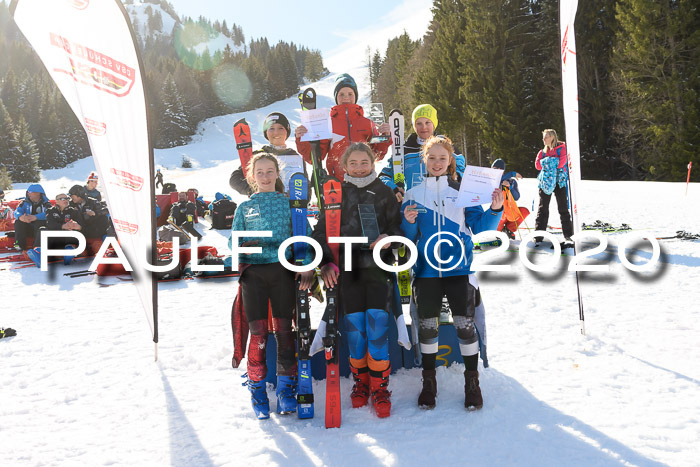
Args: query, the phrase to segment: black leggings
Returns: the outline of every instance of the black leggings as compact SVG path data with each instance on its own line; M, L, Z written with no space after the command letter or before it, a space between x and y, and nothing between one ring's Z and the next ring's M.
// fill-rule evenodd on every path
M294 273L286 269L279 263L271 263L269 264L255 264L246 268L239 280L242 295L244 311L249 322L268 318L268 312L270 308L274 318L292 319L294 313L296 296L295 289Z
M438 349L438 340L439 318L442 302L442 297L446 296L451 310L462 356L467 370L475 370L478 363L478 339L474 323L477 291L469 282L467 275L438 278L416 278L414 282L414 293L419 319L419 338L424 370L435 370L436 356Z
M566 187L561 187L557 186L553 193L555 196L562 226L564 237L569 238L573 235L573 225L568 207L568 192ZM536 221L536 230L546 231L549 217L549 207L551 200L551 194L547 195L542 189L539 189L539 203Z
M387 310L387 305L388 295L390 290L388 281L388 273L376 267L370 268L356 268L351 271L342 271L340 279L341 298L342 302L341 310L344 315L353 313L364 312L369 309L378 309Z

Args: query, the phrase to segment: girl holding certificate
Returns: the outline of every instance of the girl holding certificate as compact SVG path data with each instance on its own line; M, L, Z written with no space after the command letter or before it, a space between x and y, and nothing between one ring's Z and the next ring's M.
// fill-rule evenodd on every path
M465 409L470 410L480 409L483 403L478 376L479 338L474 320L475 310L480 300L476 278L470 268L473 258L471 233L497 229L502 214L503 196L500 188L493 190L491 206L485 212L481 206L463 208L456 205L457 196L459 191L453 145L450 139L442 136L433 136L426 141L421 152L428 174L423 182L407 190L403 207L403 220L401 226L405 236L416 244L419 254L413 269L414 277L414 293L419 319L419 337L423 366L423 387L418 399L418 405L423 408L434 409L437 391L436 372L436 357L438 349L438 329L442 298L446 296L451 309L465 367Z

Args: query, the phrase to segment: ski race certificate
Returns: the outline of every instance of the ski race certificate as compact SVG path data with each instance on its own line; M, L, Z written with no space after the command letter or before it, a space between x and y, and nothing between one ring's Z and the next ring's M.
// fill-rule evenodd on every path
M321 109L305 110L300 112L301 124L307 128L307 132L301 137L301 141L315 141L333 138L332 137L332 128L330 116L330 110L327 108L319 108Z
M468 207L491 203L493 190L499 187L503 170L474 166L466 166L462 179L457 200L457 206L462 207Z

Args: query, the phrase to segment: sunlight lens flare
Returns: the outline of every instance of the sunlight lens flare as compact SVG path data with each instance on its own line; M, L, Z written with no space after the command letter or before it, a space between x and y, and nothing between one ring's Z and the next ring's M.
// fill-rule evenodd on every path
M188 22L176 28L174 34L174 47L177 54L181 61L191 68L202 71L210 70L216 66L221 62L222 53L213 53L209 50L208 45L211 41L220 35L217 31L205 24L192 22Z
M248 104L252 96L252 85L245 72L231 65L223 65L215 70L212 75L212 86L218 98L229 107L233 109L238 109Z

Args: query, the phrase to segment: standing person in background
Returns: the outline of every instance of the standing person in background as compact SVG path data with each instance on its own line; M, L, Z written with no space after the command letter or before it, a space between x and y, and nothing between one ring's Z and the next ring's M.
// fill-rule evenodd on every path
M266 153L276 155L279 165L279 180L276 184L276 190L282 193L288 193L289 181L292 175L297 172L303 173L308 178L303 158L293 149L287 147L286 142L291 132L290 125L286 116L278 112L273 112L265 117L263 124L263 134L270 143L253 152L253 156L260 153ZM241 194L247 196L252 195L255 191L246 178L242 166L232 172L229 181L229 185Z
M465 408L469 410L481 409L483 402L478 376L479 337L475 321L476 308L479 304L480 298L477 280L471 269L473 244L471 234L495 229L501 218L503 199L501 188L493 190L491 208L485 211L481 206L463 208L456 205L459 189L451 140L440 135L427 139L422 151L428 174L423 182L407 191L403 209L403 220L401 226L406 238L416 243L419 254L414 267L414 296L417 306L420 347L423 367L423 387L418 399L418 405L423 408L434 408L437 391L436 372L436 360L438 349L439 318L443 296L447 297L453 317L461 354L465 365ZM437 235L436 243L431 243L431 239ZM428 249L429 243L436 247ZM441 258L448 258L446 264Z
M297 411L297 361L295 355L295 344L292 323L296 302L296 279L300 277L300 290L307 290L312 284L313 270L294 274L279 263L278 250L282 242L293 235L292 228L291 211L288 198L283 194L276 191L275 186L279 176L279 164L274 154L260 153L252 156L247 169L250 184L255 191L248 200L242 203L235 212L232 231L272 231L272 238L254 239L239 238L239 247L260 245L262 253L246 254L239 265L240 277L239 282L243 308L251 334L248 350L247 379L246 384L251 394L252 406L258 419L268 419L270 410L266 387L267 368L266 361L266 346L268 334L268 310L270 310L277 346L277 413L291 413ZM307 248L304 264L310 263L312 258L311 248ZM292 246L285 251L287 260L292 259ZM307 220L307 236L312 233Z
M30 184L26 191L26 198L17 207L14 212L15 222L15 240L21 250L27 250L28 245L27 241L29 237L34 237L33 243L36 248L40 245L40 232L46 227L46 213L51 206L43 188L40 184Z
M330 116L332 124L333 139L320 141L321 153L316 156L319 161L326 160L326 170L328 175L336 178L342 182L345 173L339 161L350 143L361 142L368 143L379 161L383 158L391 144L390 138L383 142L369 143L374 136L383 135L390 136L390 125L385 122L378 127L369 119L365 117L363 108L357 104L358 90L354 80L349 74L340 74L336 80L334 94L336 105L330 109ZM296 145L299 152L307 163L313 164L310 142L302 142L301 138L308 130L302 125L295 129Z
M535 226L536 230L546 231L549 215L549 208L552 192L555 195L565 240L570 243L574 230L568 206L568 174L566 166L567 162L567 151L565 142L558 140L556 131L552 129L547 129L542 132L544 148L538 152L535 162L536 169L541 171L537 176L539 191L539 203ZM542 237L535 237L536 244L542 241Z
M421 104L412 111L412 122L415 133L409 135L404 144L404 171L405 185L402 189L394 183L394 170L392 158L388 158L387 166L380 172L380 179L393 190L399 202L403 202L404 193L413 186L415 175L425 176L425 167L421 154L421 149L426 140L434 135L438 122L437 110L431 104ZM455 153L454 155L457 173L461 177L465 169L466 161L464 155Z
M99 177L92 171L86 182L85 189L86 193L88 197L93 198L98 201L102 201L102 197L101 192L97 189L98 181Z
M163 186L163 174L162 174L160 169L157 169L157 171L155 177L156 182L155 187L157 190L159 183L162 189Z

